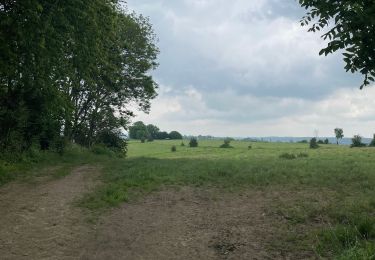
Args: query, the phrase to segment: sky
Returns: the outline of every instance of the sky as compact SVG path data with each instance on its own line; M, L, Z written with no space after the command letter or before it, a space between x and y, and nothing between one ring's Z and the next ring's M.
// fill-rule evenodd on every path
M137 111L133 122L140 120L148 124L154 124L164 131L176 130L186 135L204 135L246 137L277 136L313 136L317 133L321 136L333 136L333 129L339 127L344 129L344 135L348 137L358 134L370 138L375 132L375 87L369 87L363 90L358 90L363 81L361 75L346 73L340 52L327 57L318 55L319 50L327 44L320 38L320 34L308 33L306 27L301 27L299 21L305 12L295 0L128 0L128 9L148 17L157 36L160 50L158 61L160 65L152 74L159 85L158 97L152 101L151 109L149 114Z

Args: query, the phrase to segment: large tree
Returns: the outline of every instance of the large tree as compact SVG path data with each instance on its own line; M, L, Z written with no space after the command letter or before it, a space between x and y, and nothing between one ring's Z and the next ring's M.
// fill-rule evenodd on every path
M339 140L340 140L344 137L343 130L342 128L335 128L334 131L337 142L337 146L339 144Z
M121 133L120 129L125 127L133 114L129 108L130 104L137 104L140 109L147 112L150 106L150 99L156 96L156 84L148 72L157 66L156 60L158 52L155 42L155 36L148 20L142 16L125 12L118 0L67 0L61 1L39 0L5 0L0 2L0 148L7 148L16 146L18 150L27 149L35 139L47 142L63 134L66 138L81 144L89 146L96 142L100 142L100 137Z
M320 55L324 54L326 55L342 50L344 58L346 71L350 71L353 73L358 71L364 75L364 81L360 89L374 81L375 75L375 1L371 0L299 0L300 5L309 11L301 21L302 26L306 26L310 25L309 31L315 32L326 29L322 35L323 39L328 41L328 45L320 51Z

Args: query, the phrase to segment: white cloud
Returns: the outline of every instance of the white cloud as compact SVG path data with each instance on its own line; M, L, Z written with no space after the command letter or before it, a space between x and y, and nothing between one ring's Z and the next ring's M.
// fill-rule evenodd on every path
M298 21L304 12L295 0L261 0L257 1L239 0L232 1L222 0L183 0L179 1L165 0L128 0L131 9L149 16L160 40L159 44L161 49L160 68L154 73L161 86L159 96L154 102L149 115L139 115L136 119L155 124L166 130L177 130L187 134L209 134L223 136L265 136L269 135L298 136L313 135L314 129L319 129L320 135L333 135L332 128L343 127L347 136L359 133L369 136L373 133L375 107L371 105L375 97L375 91L371 88L359 92L360 78L344 73L343 64L340 55L325 57L318 56L318 52L324 45L318 34L307 33L306 28L301 28Z
M160 95L153 103L153 108L149 115L141 114L135 119L155 124L168 131L177 130L187 134L209 134L221 136L300 136L313 135L313 130L318 129L321 136L332 136L334 127L343 127L348 137L358 133L370 137L375 131L375 108L372 102L375 98L375 86L364 90L354 89L340 89L331 95L321 100L314 101L297 98L278 98L270 97L238 96L229 89L221 93L213 93L210 100L204 99L201 93L196 89L190 86L179 94L170 95L162 91Z

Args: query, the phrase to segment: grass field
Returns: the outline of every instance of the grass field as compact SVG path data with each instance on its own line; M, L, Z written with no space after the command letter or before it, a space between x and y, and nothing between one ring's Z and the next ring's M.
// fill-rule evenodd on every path
M63 176L72 165L85 163L100 165L102 169L101 179L102 184L92 192L87 194L79 201L79 205L89 209L93 212L102 212L109 208L152 192L170 187L191 186L203 189L216 189L223 193L237 194L250 190L261 191L265 194L275 194L267 207L267 214L277 219L282 219L285 226L285 234L279 234L273 243L272 250L308 251L314 256L341 259L375 259L375 148L350 148L346 146L323 145L318 149L309 149L307 144L277 143L254 143L235 141L231 142L232 148L219 148L223 141L199 141L199 148L188 148L188 140L184 141L185 146L181 146L181 141L170 140L145 143L130 141L127 159L120 159L104 151L96 151L96 154L80 151L69 152L63 158L62 169L56 177ZM173 144L177 149L176 153L171 151Z
M95 194L90 194L82 201L82 205L94 209L117 205L140 191L147 192L158 189L162 186L191 185L205 188L214 187L219 188L226 192L240 192L246 189L259 189L269 191L283 191L291 199L277 198L269 209L270 214L278 214L287 219L298 233L297 226L308 226L305 234L293 237L287 243L296 249L303 246L321 256L334 256L340 259L375 259L375 150L370 148L352 149L345 146L323 145L317 150L308 149L308 144L251 143L252 148L248 150L249 142L234 141L230 144L235 148L223 149L219 147L222 141L199 141L199 148L189 148L185 139L185 146L181 146L181 141L157 141L149 143L130 142L128 156L125 161L117 160L106 167L103 177L104 185ZM295 159L279 158L286 153L297 155ZM177 148L177 152L170 152L173 145Z

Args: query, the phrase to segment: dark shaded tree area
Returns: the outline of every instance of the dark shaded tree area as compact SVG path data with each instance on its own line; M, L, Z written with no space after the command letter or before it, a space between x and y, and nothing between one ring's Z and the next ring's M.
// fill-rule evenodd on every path
M129 127L129 136L131 139L146 140L151 141L155 139L160 140L171 139L175 140L179 140L183 139L183 137L180 133L176 131L172 131L169 133L160 130L157 126L151 124L145 125L143 121L138 121L133 124L133 125Z
M345 69L353 73L357 71L364 75L364 81L360 89L374 81L375 77L375 0L346 0L342 1L336 0L299 0L300 5L309 11L301 22L302 26L310 25L309 31L316 32L327 28L327 31L323 33L322 38L329 41L327 47L321 50L320 55L333 53L339 50L343 50L344 61L346 64Z
M127 13L121 8L119 0L21 0L1 0L0 5L0 147L1 151L22 153L34 144L39 144L41 149L48 149L56 143L61 143L61 139L77 143L88 147L96 143L102 143L110 146L119 144L121 129L126 127L132 114L128 107L130 103L138 104L140 109L147 112L150 106L150 100L156 96L156 84L148 72L157 66L156 60L158 52L153 31L148 20L142 16Z

